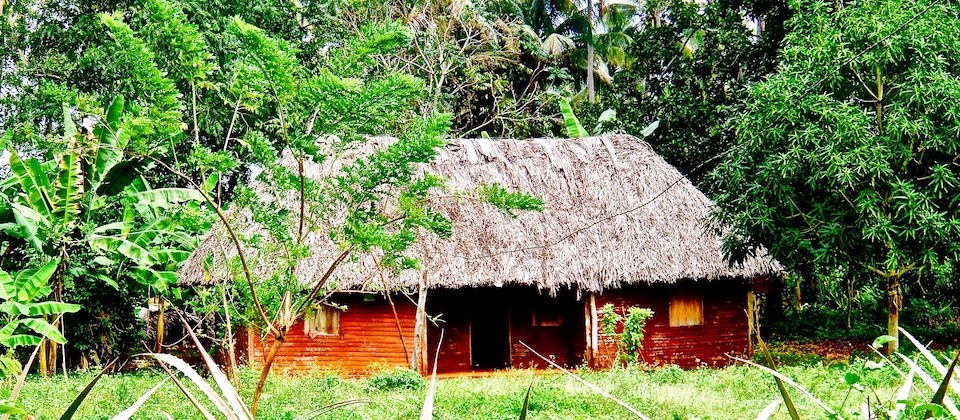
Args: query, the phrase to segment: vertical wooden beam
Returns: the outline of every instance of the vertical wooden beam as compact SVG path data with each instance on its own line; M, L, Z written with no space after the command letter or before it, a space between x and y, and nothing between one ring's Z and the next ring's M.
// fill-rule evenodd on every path
M427 325L426 312L425 308L427 295L426 278L426 272L424 272L419 284L418 301L416 311L414 334L413 355L411 359L411 368L426 376L429 372L429 365L427 347Z
M584 356L584 363L591 368L593 367L593 349L591 344L592 332L592 321L590 307L590 298L588 296L583 299L584 305L583 304L584 314L584 336L585 340L584 343L585 347Z
M590 310L589 318L590 322L589 329L589 341L590 351L592 358L590 365L591 368L595 368L599 349L599 337L598 322L596 300L595 292L589 292L589 312Z
M747 306L746 310L747 314L747 330L748 344L747 351L748 355L752 357L754 352L754 342L755 340L754 335L757 330L756 327L756 298L753 290L751 289L747 291L746 301L747 299Z

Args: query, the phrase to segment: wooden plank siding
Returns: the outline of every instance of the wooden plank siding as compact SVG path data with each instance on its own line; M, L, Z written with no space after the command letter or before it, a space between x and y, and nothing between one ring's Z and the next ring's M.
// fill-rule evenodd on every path
M440 373L468 372L477 370L470 328L478 316L485 317L505 311L507 321L504 325L506 366L512 368L544 368L548 365L519 343L524 342L557 364L573 367L584 365L591 333L589 294L566 290L554 296L545 295L532 288L507 287L478 289L430 290L427 301L428 327L427 338L429 362L432 369L442 327L443 337L438 366ZM689 282L672 285L632 286L594 294L597 310L610 302L621 315L631 306L651 308L655 314L646 324L642 360L653 365L673 364L686 368L705 366L721 366L730 362L725 353L744 355L749 352L747 301L750 282ZM368 374L373 366L408 366L413 349L416 306L406 298L394 298L403 334L404 344L399 338L396 322L389 304L380 295L370 302L357 295L344 295L335 299L336 303L346 305L347 309L339 314L339 335L307 335L302 320L295 325L280 351L274 366L276 372L304 372L314 369L331 369L350 375ZM261 365L273 338L261 340L259 335L249 334L239 341L241 357L254 366ZM615 362L617 350L613 339L599 331L597 350L590 360L592 368L610 368ZM682 304L683 313L674 313L674 324L681 318L686 323L703 321L700 325L671 326L670 304L672 297ZM696 316L697 305L691 304L692 297L702 298L702 313Z
M630 306L649 308L654 311L654 316L646 323L641 360L654 365L674 364L684 368L707 366L722 366L731 362L725 353L744 356L749 350L747 307L748 284L730 281L720 283L684 282L672 285L636 286L596 294L596 304L598 309L609 303L613 304L616 311L623 315ZM703 300L702 325L670 326L670 304L672 295L677 295L676 290L682 291L680 299L684 301L684 310L689 310L689 296L701 296ZM598 351L594 358L594 368L607 368L613 365L617 352L614 340L600 330Z
M347 309L340 314L339 335L317 335L312 338L305 333L303 320L298 321L286 338L279 352L273 368L275 372L305 373L313 369L335 370L348 375L364 374L377 365L392 366L409 366L409 357L412 352L416 309L415 305L405 298L394 298L404 342L399 339L397 324L390 306L381 295L373 301L364 301L362 296L347 296L334 298L335 303L346 305ZM265 355L274 341L271 336L261 341L259 334L248 334L245 348L240 351L245 354L248 364L261 367L265 360Z

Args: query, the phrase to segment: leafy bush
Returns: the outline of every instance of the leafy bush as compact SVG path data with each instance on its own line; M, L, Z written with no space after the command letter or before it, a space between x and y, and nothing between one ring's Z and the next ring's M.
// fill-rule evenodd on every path
M772 333L776 338L786 340L806 340L853 339L870 340L881 333L884 319L883 314L878 311L861 310L856 312L852 318L850 327L847 326L847 314L844 310L833 308L821 303L815 303L802 306L800 309L789 309L783 321L773 326Z
M376 374L367 381L367 385L371 388L381 391L408 390L418 390L424 388L426 384L426 380L420 376L417 372L408 368L397 367L390 370L386 370Z
M630 307L625 310L626 316L617 313L613 305L608 303L601 308L600 328L603 333L611 338L617 343L618 349L617 358L623 356L623 360L628 364L637 363L641 358L642 344L646 322L653 316L653 311L648 308ZM622 323L621 333L617 333L618 327Z

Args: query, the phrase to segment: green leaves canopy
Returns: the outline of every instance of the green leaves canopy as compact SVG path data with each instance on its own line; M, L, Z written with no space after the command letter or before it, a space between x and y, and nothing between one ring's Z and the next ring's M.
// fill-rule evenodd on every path
M921 1L909 4L890 0L869 0L832 10L816 0L801 3L805 11L790 21L796 30L787 37L781 67L768 80L753 87L743 115L734 121L739 140L730 156L711 176L718 189L716 223L733 227L726 236L729 251L766 246L773 256L788 266L809 272L840 267L889 275L927 267L960 257L960 168L957 164L960 148L960 8L956 4Z

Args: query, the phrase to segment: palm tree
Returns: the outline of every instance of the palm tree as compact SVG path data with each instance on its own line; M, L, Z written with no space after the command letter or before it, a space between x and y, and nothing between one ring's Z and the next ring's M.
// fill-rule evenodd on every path
M571 0L518 0L515 4L515 13L522 19L525 29L540 41L542 52L549 57L554 58L565 56L572 66L580 67L586 70L586 87L588 99L591 103L595 101L595 78L598 77L608 84L612 82L609 66L628 66L631 61L626 52L629 45L632 41L632 34L637 28L635 17L638 8L635 4L602 0L598 3L588 0L584 7L580 8L579 3Z

